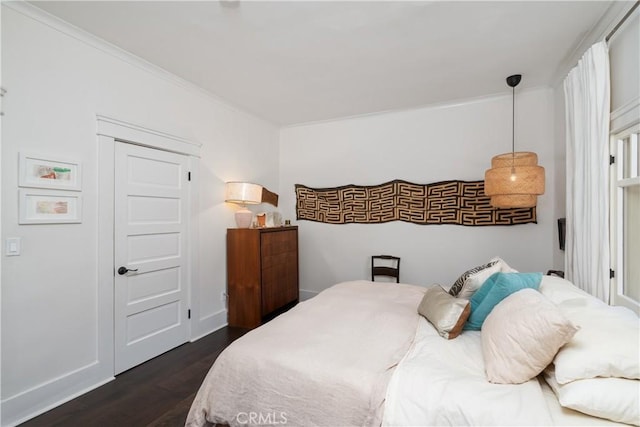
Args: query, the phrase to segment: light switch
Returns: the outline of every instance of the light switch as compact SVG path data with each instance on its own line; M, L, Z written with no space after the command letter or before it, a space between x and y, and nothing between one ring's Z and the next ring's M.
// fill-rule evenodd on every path
M21 245L21 238L19 237L13 237L11 238L7 238L6 241L6 256L18 256L20 255Z

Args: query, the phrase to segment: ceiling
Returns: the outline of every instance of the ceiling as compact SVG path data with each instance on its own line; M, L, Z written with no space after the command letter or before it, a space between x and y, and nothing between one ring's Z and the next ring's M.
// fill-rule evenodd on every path
M283 2L223 0L217 1L49 1L31 3L210 92L222 100L280 125L286 125L416 107L490 95L509 91L504 79L511 74L524 74L519 89L551 85L560 65L575 49L613 2L609 1L387 1L287 1Z

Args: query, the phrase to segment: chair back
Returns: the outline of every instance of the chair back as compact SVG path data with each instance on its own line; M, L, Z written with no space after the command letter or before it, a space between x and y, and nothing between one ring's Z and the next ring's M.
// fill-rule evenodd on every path
M371 257L371 280L374 281L376 276L385 276L397 279L395 283L399 283L400 265L400 258L395 256L387 255L375 255Z

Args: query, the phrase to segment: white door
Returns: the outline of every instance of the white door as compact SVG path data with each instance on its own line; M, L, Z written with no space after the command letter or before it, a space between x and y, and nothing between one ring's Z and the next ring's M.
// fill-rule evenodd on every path
M115 144L115 215L114 240L115 278L114 282L115 326L115 374L120 373L187 341L188 335L188 312L187 308L188 288L187 254L188 184L187 156L119 142Z

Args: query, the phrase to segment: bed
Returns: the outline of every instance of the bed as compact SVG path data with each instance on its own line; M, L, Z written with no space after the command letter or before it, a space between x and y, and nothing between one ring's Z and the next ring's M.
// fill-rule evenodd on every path
M417 310L429 290L421 286L363 281L344 282L334 286L238 339L222 352L207 375L192 404L186 423L188 427L218 424L239 425L345 426L490 425L618 425L619 421L640 425L640 394L638 364L639 353L638 317L629 310L612 308L581 291L564 279L544 275L536 292L544 296L567 323L576 325L569 341L563 344L551 364L542 373L518 384L496 384L487 380L485 331L466 330L451 340ZM608 328L609 338L620 334L623 342L595 351L603 345L593 340L602 339L603 328ZM599 365L598 357L606 360L601 371L575 373L576 360L584 359L588 369ZM476 272L465 277L464 282L475 274L476 292L491 271ZM496 323L498 308L506 306L506 299L497 305L486 321ZM524 297L526 292L522 291L507 298ZM567 381L559 374L573 376ZM591 354L585 360L583 352ZM615 352L624 354L621 360Z

